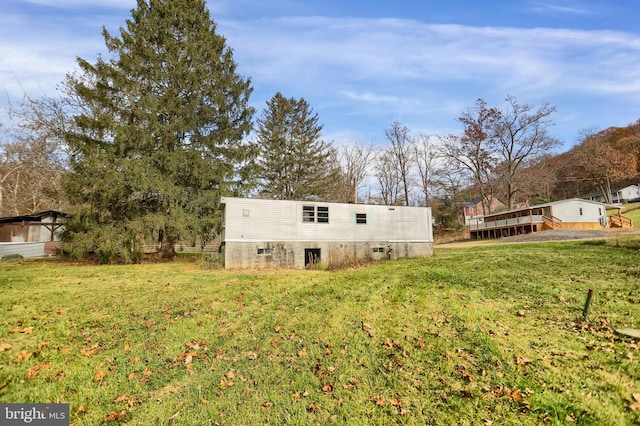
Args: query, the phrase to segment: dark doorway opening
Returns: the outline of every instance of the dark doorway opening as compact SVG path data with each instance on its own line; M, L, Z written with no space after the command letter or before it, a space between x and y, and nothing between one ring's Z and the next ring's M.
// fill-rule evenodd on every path
M321 259L321 249L317 248L313 248L315 249L305 249L305 267L309 267L315 265L319 263Z

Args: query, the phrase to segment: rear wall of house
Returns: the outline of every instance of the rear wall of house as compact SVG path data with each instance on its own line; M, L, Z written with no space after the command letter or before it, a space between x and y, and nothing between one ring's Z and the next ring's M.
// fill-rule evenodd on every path
M277 242L270 241L258 242L226 242L224 247L225 261L225 268L230 269L263 268L303 268L316 259L307 259L309 253L317 254L319 249L319 264L326 266L342 266L362 262L378 260L424 257L433 256L433 242L394 242L380 241L358 242Z

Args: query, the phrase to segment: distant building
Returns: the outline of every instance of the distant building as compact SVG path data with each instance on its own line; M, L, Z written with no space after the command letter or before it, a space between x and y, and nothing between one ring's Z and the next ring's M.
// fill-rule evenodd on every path
M569 199L516 209L485 216L472 221L469 227L471 239L499 238L545 230L562 229L577 229L581 230L598 229L605 227L633 227L631 219L621 215L621 207L582 199Z
M224 214L221 250L223 254L225 268L302 268L317 264L346 264L368 260L410 258L433 255L433 239L431 213L430 208L317 202L313 201L295 201L222 197L221 204Z
M474 199L463 204L465 224L468 226L471 222L483 217L486 214L483 210L483 204L481 199ZM506 205L496 198L491 199L490 211L494 212L505 209Z
M36 257L50 255L58 248L60 237L64 229L64 222L67 216L66 214L56 211L51 210L42 212L18 216L0 218L0 258L9 255L20 255L24 257Z
M631 185L621 188L616 189L611 191L612 201L615 204L624 204L632 200L640 198L640 184L635 185ZM583 198L593 201L602 202L606 202L604 195L600 192L598 193L592 193Z

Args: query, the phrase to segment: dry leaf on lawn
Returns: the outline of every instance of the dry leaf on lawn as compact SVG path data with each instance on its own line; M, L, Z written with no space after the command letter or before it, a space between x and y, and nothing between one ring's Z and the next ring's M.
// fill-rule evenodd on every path
M104 370L100 370L96 372L93 378L94 381L101 381L104 377L106 373Z

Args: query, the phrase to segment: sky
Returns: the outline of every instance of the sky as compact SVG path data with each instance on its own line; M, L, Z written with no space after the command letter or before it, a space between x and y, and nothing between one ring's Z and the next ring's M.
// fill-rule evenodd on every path
M482 98L490 106L503 107L508 94L522 103L540 106L546 103L556 107L549 133L563 142L556 152L565 152L578 142L581 132L628 125L640 118L640 3L636 0L367 0L208 0L207 6L217 26L217 32L226 38L242 76L251 78L253 89L251 101L259 117L267 102L277 91L287 97L304 98L318 115L324 127L323 138L336 144L385 145L385 132L395 120L408 128L413 136L461 133L458 117ZM17 105L26 93L29 97L56 96L56 87L68 73L76 69L76 57L92 61L107 52L101 32L103 26L113 35L130 19L136 0L2 0L0 7L0 122L5 122L10 105Z

